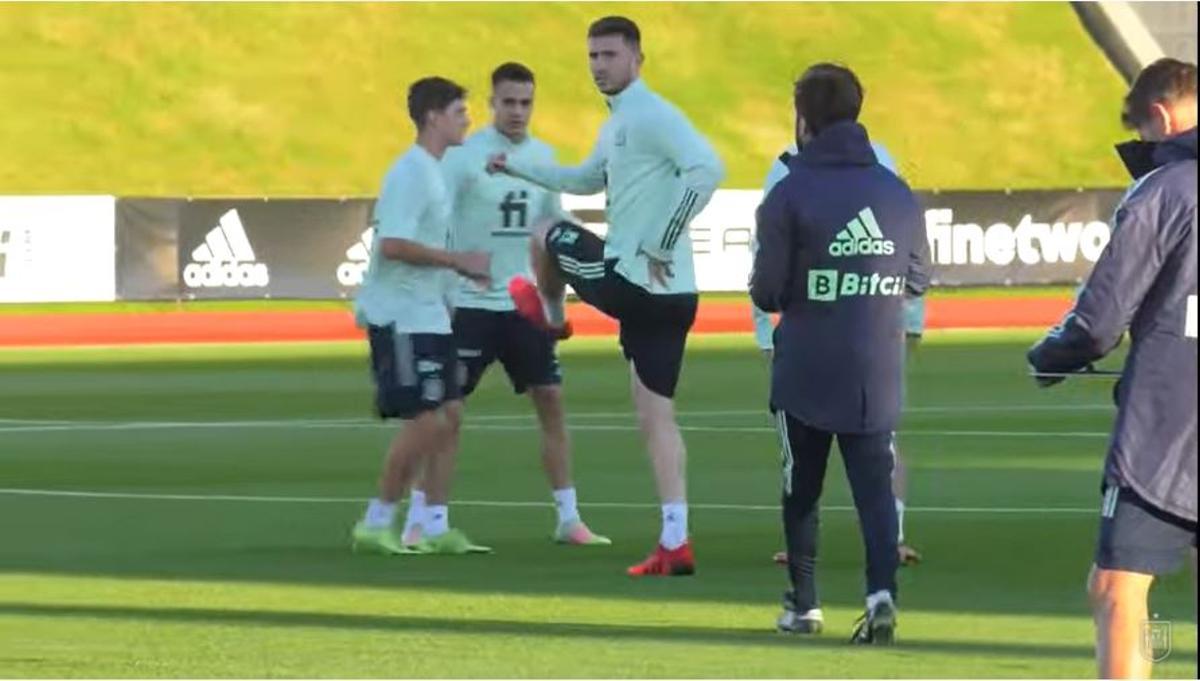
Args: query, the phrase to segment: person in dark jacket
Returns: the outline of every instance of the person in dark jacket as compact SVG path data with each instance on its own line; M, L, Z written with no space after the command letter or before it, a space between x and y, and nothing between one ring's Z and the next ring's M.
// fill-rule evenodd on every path
M1118 411L1105 463L1099 541L1088 583L1096 628L1097 661L1101 678L1149 678L1154 654L1144 648L1148 593L1155 576L1178 570L1190 552L1194 562L1197 538L1197 66L1164 58L1143 69L1125 98L1122 120L1141 140L1117 146L1135 181L1115 211L1111 240L1096 264L1074 306L1062 322L1027 353L1040 385L1051 385L1109 353L1129 329L1131 348L1115 392Z
M891 484L893 465L893 433L900 414L904 344L903 307L905 293L921 294L926 286L927 244L922 210L909 186L878 162L865 128L857 122L864 90L853 72L839 64L818 64L806 70L794 87L799 154L790 161L788 174L767 195L757 214L758 247L750 286L754 303L765 311L782 313L775 337L770 404L781 436L784 474L782 503L791 590L786 593L778 628L791 633L817 633L823 626L815 582L819 502L832 439L837 436L860 520L867 557L867 610L852 639L855 643L891 643L896 620L897 518Z

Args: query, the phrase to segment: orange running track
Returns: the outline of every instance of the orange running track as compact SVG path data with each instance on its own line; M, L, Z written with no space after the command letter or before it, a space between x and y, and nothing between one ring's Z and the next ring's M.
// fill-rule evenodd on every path
M322 341L354 340L364 335L354 325L351 313L340 310L314 310L306 311L247 311L225 312L187 311L128 313L0 314L0 346L62 346L172 343ZM1058 322L1071 304L1066 298L1012 297L984 299L950 298L928 300L927 329L1047 327ZM694 333L731 333L752 331L749 302L701 302ZM569 304L568 313L579 336L615 335L616 323L584 304Z

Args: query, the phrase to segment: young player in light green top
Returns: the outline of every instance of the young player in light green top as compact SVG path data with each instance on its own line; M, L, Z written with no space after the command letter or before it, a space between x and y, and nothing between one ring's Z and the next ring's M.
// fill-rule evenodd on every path
M450 204L439 162L447 147L461 144L469 122L465 102L466 90L449 80L433 77L414 82L408 93L408 112L417 127L417 143L394 163L386 176L373 213L375 237L368 271L356 302L356 319L367 329L376 391L376 406L379 417L405 420L389 447L379 485L379 496L370 502L364 516L352 529L353 550L388 554L485 552L486 548L473 545L463 533L449 526L447 503L461 402L451 325L455 272L486 285L490 261L487 253L449 251ZM419 469L424 468L429 502L424 521L426 535L416 547L405 546L393 525L397 503Z
M462 397L469 397L492 362L501 362L516 393L528 393L537 413L542 435L542 463L552 491L558 516L553 538L560 543L578 545L604 545L612 542L592 532L580 517L571 472L570 446L562 400L561 375L553 338L516 313L506 285L515 276L529 276L530 269L528 244L532 226L540 221L565 218L559 194L508 175L486 173L486 159L497 152L532 162L553 162L554 150L529 134L535 87L533 72L521 64L505 63L492 74L492 123L468 138L462 146L448 150L441 163L453 209L451 234L455 249L489 253L491 285L483 286L465 277L459 282L452 328L463 380ZM424 490L414 489L404 530L405 544L416 544L422 532Z

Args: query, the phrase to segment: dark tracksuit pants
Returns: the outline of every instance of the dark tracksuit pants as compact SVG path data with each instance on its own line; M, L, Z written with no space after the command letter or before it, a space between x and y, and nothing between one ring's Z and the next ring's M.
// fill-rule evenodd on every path
M899 565L897 549L898 521L891 483L894 466L893 434L889 432L865 434L836 434L810 427L779 409L775 415L783 452L783 483L782 510L788 557L788 569L796 608L800 612L819 606L815 576L819 528L819 503L832 441L836 435L858 515L866 553L866 594L887 589L895 599L897 593L896 574Z

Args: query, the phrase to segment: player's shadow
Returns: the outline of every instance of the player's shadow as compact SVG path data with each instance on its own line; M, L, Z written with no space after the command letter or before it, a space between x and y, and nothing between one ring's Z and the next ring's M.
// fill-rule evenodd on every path
M153 621L177 623L290 627L316 627L330 629L384 631L415 631L466 634L517 635L524 637L586 638L727 645L833 649L850 649L847 640L831 637L798 638L770 631L718 627L623 625L572 622L520 621L513 620L344 614L315 612L77 605L58 605L23 603L0 603L0 615L77 618L83 617L107 620ZM896 649L913 652L1004 656L1022 658L1092 658L1093 652L1089 646L1048 643L1031 644L924 639L900 642Z

